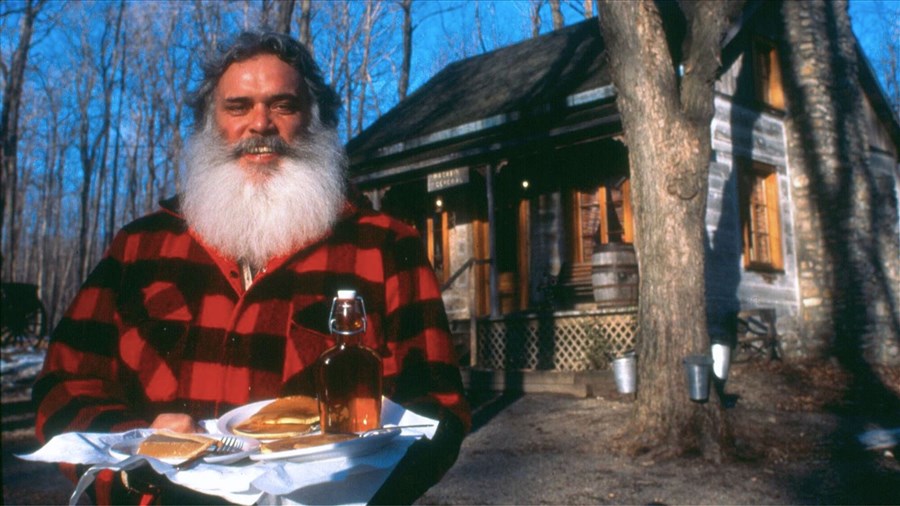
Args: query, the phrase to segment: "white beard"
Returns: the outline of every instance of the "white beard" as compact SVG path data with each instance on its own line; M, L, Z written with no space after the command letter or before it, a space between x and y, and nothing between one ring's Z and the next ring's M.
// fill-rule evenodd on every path
M325 235L335 223L344 203L346 158L336 130L324 128L314 119L310 132L291 147L299 154L295 157L283 156L275 166L266 168L267 176L255 182L239 164L211 121L205 122L209 126L191 136L187 151L182 208L186 221L206 243L233 260L246 261L255 268L262 268L272 258L290 253Z

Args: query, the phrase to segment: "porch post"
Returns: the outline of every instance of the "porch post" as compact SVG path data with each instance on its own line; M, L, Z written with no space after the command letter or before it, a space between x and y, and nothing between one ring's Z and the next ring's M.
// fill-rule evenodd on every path
M494 193L493 182L494 164L488 163L486 173L486 181L488 224L489 248L489 282L490 304L490 314L492 318L499 317L498 275L497 271L496 252L496 238L494 207Z
M477 289L478 291L476 269L479 267L479 263L474 263L468 268L469 286L469 320L470 324L469 331L469 366L474 369L478 364L478 333L477 302Z

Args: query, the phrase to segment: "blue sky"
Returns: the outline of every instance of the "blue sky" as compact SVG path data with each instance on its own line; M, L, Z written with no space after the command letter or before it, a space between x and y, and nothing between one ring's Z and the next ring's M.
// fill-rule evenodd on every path
M425 14L429 16L417 29L414 35L414 68L419 71L412 77L411 88L419 86L449 62L448 55L453 55L457 59L481 52L476 36L476 9L481 18L485 45L490 49L511 44L531 36L531 27L529 16L530 0L425 0L414 4L417 15ZM891 30L900 39L900 0L850 0L850 12L855 33L872 65L878 67L885 35ZM563 14L567 25L582 20L582 0L563 1ZM541 11L542 19L541 34L551 30L550 9L545 4Z

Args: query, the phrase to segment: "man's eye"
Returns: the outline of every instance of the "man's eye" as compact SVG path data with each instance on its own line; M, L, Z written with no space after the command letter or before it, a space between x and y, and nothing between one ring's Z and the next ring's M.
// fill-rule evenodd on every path
M224 108L227 112L235 114L240 113L246 112L249 107L244 104L226 104Z
M280 102L273 104L272 109L278 112L285 113L294 113L300 110L299 104L292 102Z

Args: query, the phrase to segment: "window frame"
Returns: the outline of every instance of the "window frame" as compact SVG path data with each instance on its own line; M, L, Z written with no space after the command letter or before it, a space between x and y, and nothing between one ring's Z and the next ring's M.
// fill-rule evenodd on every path
M782 240L782 227L780 195L778 185L778 171L776 166L753 160L739 159L738 162L742 250L743 266L748 270L771 272L784 272L784 260Z
M753 67L755 99L761 104L773 109L781 111L786 110L786 104L778 46L771 40L761 36L754 36L751 48Z
M569 215L572 223L569 242L572 246L572 260L576 263L590 262L591 258L587 250L594 252L593 244L588 249L588 243L593 243L593 236L598 236L597 242L602 245L610 243L633 244L634 240L634 233L633 212L631 198L630 177L625 177L617 182L606 182L589 192L585 192L577 189L572 189L570 194L571 204ZM586 215L596 214L596 228L592 230L585 230ZM621 212L619 227L612 231L610 220L610 213ZM620 200L611 201L611 192L614 188L620 192ZM620 236L620 240L610 240L613 234ZM597 208L591 212L588 208Z

